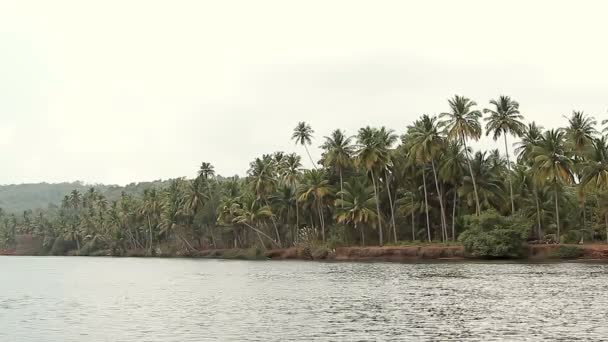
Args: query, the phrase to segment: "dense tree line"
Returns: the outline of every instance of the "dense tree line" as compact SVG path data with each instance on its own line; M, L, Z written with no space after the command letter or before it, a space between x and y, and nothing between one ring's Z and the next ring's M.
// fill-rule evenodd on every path
M474 101L462 96L455 96L449 100L445 112L437 116L422 115L400 133L384 127L364 127L351 136L339 128L324 138L315 137L313 129L306 122L300 122L293 131L293 142L305 147L309 161L304 162L296 153L277 152L262 155L251 162L246 177L218 178L211 163L203 162L195 179L172 179L166 187L147 187L140 196L124 193L117 200L109 200L94 188L83 193L76 190L65 196L61 205L44 210L27 210L18 215L0 211L0 231L3 244L10 247L18 234L31 234L49 239L61 238L74 243L77 249L94 239L121 250L138 249L154 253L159 246L171 245L186 251L203 248L256 247L285 247L312 240L338 245L401 243L407 241L454 242L467 227L465 217L478 216L488 209L506 217L517 215L527 230L529 240L577 242L605 239L608 226L608 140L592 116L576 110L567 116L567 125L562 128L545 130L534 122L525 123L517 102L507 96L500 96L481 110ZM472 151L470 144L485 133L504 144L504 150ZM313 142L321 146L322 154L317 161L307 149ZM513 145L515 154L509 154Z

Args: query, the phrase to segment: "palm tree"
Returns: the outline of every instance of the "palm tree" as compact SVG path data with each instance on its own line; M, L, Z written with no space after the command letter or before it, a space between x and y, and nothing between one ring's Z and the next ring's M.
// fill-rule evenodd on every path
M377 217L378 221L379 245L383 246L383 235L379 200L378 193L376 173L374 173L374 170L382 170L387 163L388 156L388 152L379 137L378 130L368 126L360 129L357 136L358 146L356 153L358 165L362 166L370 176L374 188L374 192L376 200Z
M589 152L594 138L597 133L595 126L597 122L594 118L586 115L581 111L573 111L571 116L566 118L568 121L568 126L565 130L569 146L575 151L575 158L580 159L584 159L585 154Z
M456 231L455 227L456 217L456 211L458 200L458 193L457 189L462 182L462 180L466 171L466 159L461 142L449 142L447 145L439 162L439 177L449 184L453 187L452 214L452 240L456 241Z
M570 148L574 151L574 173L578 181L582 177L581 170L584 166L586 156L592 148L593 139L597 133L595 126L597 123L594 118L586 115L581 111L573 111L571 116L566 118L568 121L568 125L565 130L566 131L567 143ZM579 191L579 204L583 219L582 230L586 230L586 197L584 191ZM581 241L583 241L582 236L581 234Z
M448 139L453 140L458 140L462 142L467 158L467 162L474 190L476 206L476 212L478 216L481 212L476 183L468 154L467 139L479 140L482 131L479 120L482 116L481 111L473 109L477 104L473 101L463 96L455 95L453 98L448 100L451 111L442 113L439 117L444 120L441 125L446 129Z
M573 168L573 162L569 155L566 145L566 133L562 130L549 130L544 133L543 138L539 145L533 148L532 155L534 159L533 170L537 182L542 185L549 184L554 187L555 212L557 231L557 242L560 243L560 228L559 205L559 187L563 184L570 184L574 181Z
M444 146L444 142L442 138L439 134L439 130L436 117L431 117L425 114L411 126L408 127L408 134L404 143L410 147L411 156L417 161L421 162L423 165L431 163L438 198L441 212L442 234L442 239L447 240L447 226L442 192L440 189L435 163L435 159ZM427 227L429 231L429 242L430 240L430 231L428 219L428 202L427 204ZM426 200L426 186L425 188L425 202Z
M504 139L505 152L509 174L508 176L511 205L511 213L515 213L515 205L513 193L513 188L511 171L512 171L508 148L507 135L512 135L518 137L522 135L525 130L525 126L521 121L523 118L519 111L519 103L513 100L508 96L501 96L496 100L491 100L490 104L494 106L494 109L484 109L483 112L491 115L485 118L487 122L486 127L486 135L493 134L494 142L502 135Z
M325 226L325 222L323 210L323 202L325 197L331 194L331 188L328 180L326 179L324 171L320 170L306 170L303 175L302 180L298 189L298 201L305 202L312 199L316 208L319 219L322 232L322 239L324 243L326 239Z
M301 157L293 153L287 155L283 160L280 169L280 179L281 183L292 188L295 192L297 188L298 181L301 175ZM296 195L295 201L296 219L295 232L292 237L293 241L297 236L297 231L299 228L299 206Z
M305 122L299 122L293 132L292 136L292 140L295 140L297 144L304 146L307 153L312 164L315 169L317 169L316 164L313 159L309 151L307 146L311 144L311 140L313 136L314 131L312 129L310 125Z
M392 153L391 147L397 142L398 136L390 129L386 129L383 125L378 131L378 137L381 147L386 153L386 160L384 161L383 170L389 202L391 217L391 222L393 233L394 242L397 243L397 238L395 218L393 199L391 192L391 174L390 170L393 166Z
M340 191L341 198L336 201L336 206L340 206L335 215L337 222L340 223L352 224L355 230L359 229L361 234L361 244L365 246L365 241L363 229L360 225L370 224L376 215L374 208L376 204L375 191L370 187L365 185L365 180L353 180L355 181L345 183L344 189Z
M263 223L267 219L273 216L272 209L268 206L260 206L258 201L257 201L251 196L245 198L242 205L237 207L234 214L233 223L243 225L253 230L257 235L263 248L266 246L260 236L263 236L270 240L274 246L280 247L280 245L260 229L259 225Z
M598 199L598 208L602 208L601 203L605 203L606 195L608 192L608 138L604 136L600 138L594 138L592 145L592 150L588 154L581 170L582 177L579 186L579 193L583 195L589 191L593 191L598 192L597 201ZM607 233L608 235L608 217L605 218ZM604 211L604 215L608 214L608 211Z
M533 163L532 152L535 146L539 145L543 138L543 129L541 126L537 126L535 122L531 122L527 126L522 133L521 137L521 141L515 144L516 146L515 152L517 156L519 162L524 163L526 162L531 165Z
M200 177L205 180L206 180L215 175L214 166L210 163L206 162L202 162L198 172L199 177Z
M256 158L250 165L249 174L253 191L256 196L256 200L261 201L267 206L269 206L268 199L276 190L277 184L277 166L272 156L270 155L263 155L262 158ZM281 244L281 240L279 231L274 216L270 216L274 227L277 241L280 246Z
M340 191L342 197L343 195L343 171L346 167L350 166L352 162L351 158L354 153L354 148L351 143L352 138L345 135L341 130L338 129L333 131L330 137L325 137L325 143L321 146L325 151L322 160L322 164L327 167L332 168L338 172L340 181Z

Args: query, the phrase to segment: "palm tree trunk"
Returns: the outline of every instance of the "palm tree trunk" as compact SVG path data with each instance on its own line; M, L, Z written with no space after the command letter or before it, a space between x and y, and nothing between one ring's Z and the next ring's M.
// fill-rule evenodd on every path
M542 225L541 220L540 205L538 195L538 193L535 188L534 192L535 194L536 209L537 213L538 234L539 241L540 240L542 240Z
M275 231L276 236L279 247L282 245L280 235L276 221L273 214L272 216L271 214L271 220L273 224ZM265 199L265 203L270 209L270 206L267 200L268 199Z
M152 228L150 218L148 213L147 216L146 214L149 230L149 252L151 256L152 250Z
M582 209L583 219L583 223L581 231L581 238L580 242L581 244L584 243L584 232L585 234L587 224L586 223L586 209L585 198L583 197Z
M317 169L316 165L308 149L306 144L304 144L305 149L313 166L316 171Z
M415 241L415 219L413 206L414 204L412 200L412 211L411 215L412 225L412 241Z
M607 240L607 244L608 242L608 214L607 212L604 216L605 220L606 230L607 238L606 238Z
M511 164L508 149L507 136L506 131L504 135L505 153L506 155L509 174L508 178L510 190L511 209L512 209L511 213L513 214L515 213L515 209L513 191L512 179Z
M386 184L389 201L389 204L391 208L391 220L393 232L394 241L396 244L397 240L395 218L394 211L393 202L390 189L390 184L387 171L385 169L385 176L387 184Z
M458 197L457 199L457 192L455 188L454 190L453 208L452 213L452 241L455 241L455 223L456 209Z
M380 206L376 183L374 174L373 169L370 169L371 176L374 189L374 193L376 200L377 213L378 221L379 243L380 246L383 246L383 234L382 227L380 210Z
M560 243L560 228L559 211L558 194L557 187L556 185L555 192L555 201L556 219L557 231L557 235L556 239L558 244Z
M294 240L294 243L297 242L297 238L299 231L299 206L296 199L295 205L296 207L296 222L295 233L292 239Z
M317 200L317 205L320 222L322 234L322 241L324 242L326 241L325 234L325 228L323 212L322 206L320 200Z
M472 168L469 155L465 137L462 134L462 138L463 144L465 150L465 154L469 171L470 173L473 186L476 204L476 214L479 216L481 212L480 205L480 204L475 177Z
M430 224L429 213L429 209L427 192L426 185L426 179L424 167L422 171L423 179L423 185L425 201L426 215L426 219L427 231L428 241L430 242L432 241L431 236Z
M260 234L261 235L265 237L272 242L273 245L275 245L275 247L280 247L271 237L262 231L256 228L249 224L245 223L245 226L249 227L251 229L258 234L258 238ZM263 241L261 241L263 245Z
M434 162L434 160L431 160L432 167L435 183L439 201L440 205L441 214L442 228L442 238L446 243L447 241L447 226L446 222L445 211L443 203L442 193L439 186L437 174Z
M344 206L343 203L344 199L343 192L343 178L342 169L340 166L339 170L340 184L341 203L341 207L343 210Z

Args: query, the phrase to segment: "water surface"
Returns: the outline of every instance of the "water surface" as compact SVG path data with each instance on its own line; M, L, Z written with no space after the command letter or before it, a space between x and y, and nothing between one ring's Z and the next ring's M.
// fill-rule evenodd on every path
M0 257L0 341L34 342L109 341L139 342L194 341L296 341L428 340L483 341L544 340L548 341L599 340L608 337L608 265L576 263L533 264L511 263L442 263L408 264L386 263L327 263L288 261L224 261L220 260L51 257Z

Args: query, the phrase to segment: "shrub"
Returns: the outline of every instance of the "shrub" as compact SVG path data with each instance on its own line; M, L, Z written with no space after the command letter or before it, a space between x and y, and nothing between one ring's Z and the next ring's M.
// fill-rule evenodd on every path
M584 253L584 249L578 246L577 246L560 245L558 248L551 252L550 256L554 258L567 259L573 259L581 257Z
M521 256L523 252L522 247L528 232L529 222L525 219L517 215L506 217L502 216L494 210L482 212L480 216L469 215L464 218L464 222L466 229L460 236L459 240L463 245L468 255L476 257L491 258L513 258Z

